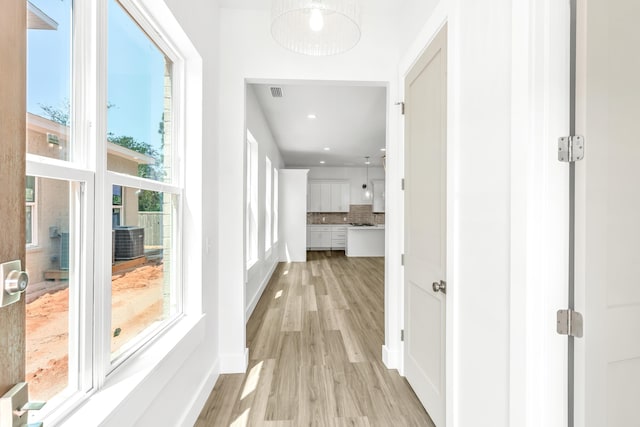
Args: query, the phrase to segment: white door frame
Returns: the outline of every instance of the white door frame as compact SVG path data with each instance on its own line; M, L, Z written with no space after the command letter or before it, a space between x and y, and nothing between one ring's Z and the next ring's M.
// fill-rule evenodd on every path
M564 42L568 47L568 2L526 0L512 2L511 159L511 231L509 369L509 425L531 427L540 425L561 427L566 424L566 338L555 335L555 311L566 306L566 295L568 216L568 168L557 160L555 141L568 132L568 61ZM457 252L455 230L458 205L453 199L459 171L457 152L461 123L458 111L461 24L459 20L459 0L441 1L400 64L398 88L402 97L404 77L446 21L449 27L448 136L447 184L449 197L447 204L447 275L448 279L446 349L447 426L457 426L459 369L457 349L458 326L456 309L459 297L456 292ZM403 129L400 125L400 146L404 140ZM404 290L401 286L399 300L404 301ZM401 356L398 370L403 371ZM404 305L399 314L404 318Z

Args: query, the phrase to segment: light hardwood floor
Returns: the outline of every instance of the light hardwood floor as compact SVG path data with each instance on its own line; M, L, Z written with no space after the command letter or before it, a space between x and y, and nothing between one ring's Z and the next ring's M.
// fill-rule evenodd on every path
M432 422L406 381L394 370L389 370L380 362L384 333L384 258L346 258L343 252L322 252L309 252L308 263L280 263L247 325L247 342L250 358L247 374L221 375L197 421L196 426L254 426L277 427L322 426L340 427L353 426L433 426Z

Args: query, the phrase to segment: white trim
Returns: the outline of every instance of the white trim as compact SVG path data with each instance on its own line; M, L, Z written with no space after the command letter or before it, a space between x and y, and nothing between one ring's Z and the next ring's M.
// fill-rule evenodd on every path
M264 276L256 293L252 299L249 303L245 310L245 325L249 319L261 297L266 287L274 273L279 263L277 257L273 261L271 268L270 266L268 273Z
M187 406L187 410L179 423L179 426L190 427L195 425L200 414L210 395L212 390L220 375L220 361L216 360L211 368L201 383L197 388L191 403Z
M265 244L264 248L265 254L264 259L268 259L271 253L271 249L273 245L273 200L273 171L271 159L267 156L265 156L265 203L264 207L265 217L265 221L264 240Z
M399 364L398 357L399 359L399 351L395 350L390 350L387 345L382 345L382 361L387 367L394 366L398 366ZM393 368L388 368L391 369Z
M174 194L181 194L183 189L175 185L165 183L160 181L156 181L131 175L107 171L106 174L106 181L112 183L112 185L122 185L131 188L135 188L159 192Z
M245 373L248 365L249 355L249 349L246 347L242 353L228 353L220 355L220 372L225 374L238 373Z

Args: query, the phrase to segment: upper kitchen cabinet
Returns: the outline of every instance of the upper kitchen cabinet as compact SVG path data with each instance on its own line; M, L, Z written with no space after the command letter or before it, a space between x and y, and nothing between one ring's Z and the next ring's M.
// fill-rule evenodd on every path
M350 205L350 186L349 182L338 182L334 183L331 183L331 212L348 212Z
M310 212L348 212L350 203L350 185L348 181L326 181L310 180L309 185L307 211Z
M320 181L313 181L309 181L308 195L307 212L330 212L331 202L332 199L331 194L331 183Z
M385 180L373 180L373 213L380 213L385 212Z

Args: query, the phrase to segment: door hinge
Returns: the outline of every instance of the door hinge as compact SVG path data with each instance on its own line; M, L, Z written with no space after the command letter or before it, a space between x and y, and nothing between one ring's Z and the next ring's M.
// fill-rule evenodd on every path
M405 188L405 180L403 177L401 180L401 190L403 190L404 192Z
M405 103L403 102L396 102L395 105L400 105L401 107L401 114L404 115L405 115Z
M405 255L403 254L401 254L401 266L404 266L405 260Z
M559 138L558 143L558 160L562 162L573 162L581 160L584 158L584 137L580 136L569 136Z
M557 310L557 333L561 335L566 335L581 338L583 335L583 317L581 313L570 309Z
M400 335L401 342L402 341L404 341L404 329L402 329Z

